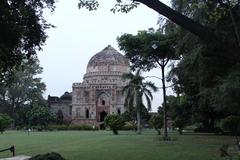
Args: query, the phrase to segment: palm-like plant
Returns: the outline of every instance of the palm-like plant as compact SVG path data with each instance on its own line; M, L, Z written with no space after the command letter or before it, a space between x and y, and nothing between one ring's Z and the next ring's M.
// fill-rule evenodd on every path
M145 82L144 79L146 79L142 76L141 75L141 69L137 70L135 74L131 73L127 73L123 75L123 78L129 81L127 85L122 89L124 95L125 93L125 106L131 111L133 108L134 107L136 108L137 116L137 133L140 134L141 134L141 128L140 130L141 122L141 115L140 117L141 107L145 106L143 104L143 97L145 97L147 103L147 107L149 111L151 108L151 100L153 99L152 92L152 91L156 92L157 91L157 87L152 82L148 81Z

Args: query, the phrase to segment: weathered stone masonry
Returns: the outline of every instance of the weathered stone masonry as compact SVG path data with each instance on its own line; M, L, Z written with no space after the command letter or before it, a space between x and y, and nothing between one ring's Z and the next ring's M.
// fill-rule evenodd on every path
M129 73L129 63L127 59L123 55L118 52L111 46L108 46L100 52L94 55L90 60L87 66L86 74L84 75L82 83L73 83L72 87L72 91L71 116L73 124L80 124L97 125L103 121L106 115L111 114L120 114L124 112L124 97L122 94L122 88L126 85L126 81L122 77L122 73Z

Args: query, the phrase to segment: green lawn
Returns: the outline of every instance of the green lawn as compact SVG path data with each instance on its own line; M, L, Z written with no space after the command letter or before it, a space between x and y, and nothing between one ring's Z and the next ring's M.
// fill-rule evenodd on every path
M234 140L232 137L226 136L202 135L191 134L179 136L178 134L173 134L170 136L175 138L175 141L160 141L159 138L154 131L144 131L142 135L137 135L133 132L129 131L121 131L119 135L112 135L112 132L108 131L63 131L41 132L33 132L29 137L25 131L8 131L1 135L0 136L0 149L14 145L16 146L16 155L35 155L40 153L53 152L57 152L59 153L68 160L178 160L219 160L225 158L220 158L218 149L223 144L231 144L230 150L231 154L235 155L236 160L236 153L233 148ZM8 152L0 153L0 158L12 155Z

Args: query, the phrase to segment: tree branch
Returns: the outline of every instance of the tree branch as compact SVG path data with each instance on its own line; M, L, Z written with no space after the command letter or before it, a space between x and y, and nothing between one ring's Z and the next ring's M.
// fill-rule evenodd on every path
M162 78L155 76L147 76L144 78L156 78L162 80Z
M189 31L190 32L197 36L204 42L207 44L214 44L211 42L215 42L217 41L217 37L216 36L209 28L205 27L189 18L183 15L169 7L160 1L158 0L134 0L141 3L154 10L160 14L166 17L170 20Z

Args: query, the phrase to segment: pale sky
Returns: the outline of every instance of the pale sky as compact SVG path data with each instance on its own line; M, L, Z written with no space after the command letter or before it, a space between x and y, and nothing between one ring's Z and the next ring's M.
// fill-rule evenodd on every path
M146 30L149 28L158 28L157 22L159 15L154 11L142 5L127 14L121 13L113 14L110 10L116 0L110 0L100 1L100 8L96 11L90 12L84 9L79 10L77 6L79 0L60 0L56 4L56 9L52 14L46 11L45 16L46 20L57 27L47 30L48 37L49 36L42 51L38 53L40 63L43 68L43 74L40 75L47 86L47 89L45 93L45 98L48 95L57 96L61 96L65 91L72 92L72 83L77 82L82 82L88 62L92 56L100 51L108 45L112 46L119 51L116 40L117 36L120 36L125 33L135 34L140 30ZM159 90L159 92L154 94L154 99L152 103L152 111L157 111L157 107L162 104L162 90ZM161 72L159 68L143 75L148 75L159 76ZM148 79L160 87L161 86L160 79ZM169 89L168 94L172 93ZM162 2L168 2L166 0Z

